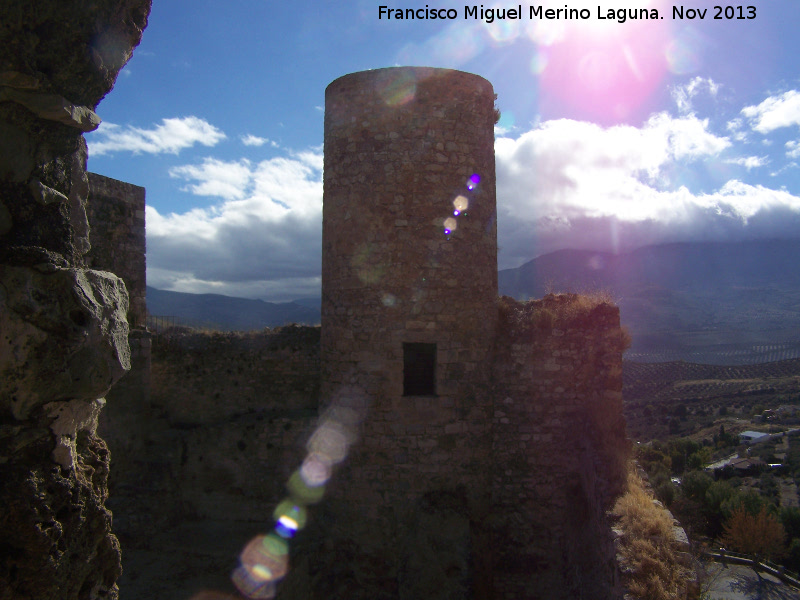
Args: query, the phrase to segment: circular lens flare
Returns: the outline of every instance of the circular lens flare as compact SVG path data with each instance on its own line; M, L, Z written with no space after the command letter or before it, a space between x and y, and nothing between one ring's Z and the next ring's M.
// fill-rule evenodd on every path
M460 212L464 211L468 208L469 204L469 200L463 195L458 195L453 201L453 205L456 211Z

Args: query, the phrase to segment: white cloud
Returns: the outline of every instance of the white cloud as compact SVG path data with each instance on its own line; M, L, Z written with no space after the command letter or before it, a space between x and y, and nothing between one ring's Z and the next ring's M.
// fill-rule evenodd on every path
M717 185L715 191L693 192L683 183L683 173L695 173L710 162L725 163L724 152L732 147L729 139L710 132L707 121L691 116L675 118L663 113L655 115L640 128L623 125L605 128L591 123L567 120L549 121L515 139L501 138L496 141L498 220L501 268L516 266L538 254L564 248L581 248L616 251L653 243L705 239L721 239L763 235L770 230L789 232L800 224L800 199L783 190L778 191L733 180ZM732 159L749 169L767 163L764 157Z
M800 199L791 193L724 177L733 163L750 170L769 164L769 158L735 151L731 138L711 131L709 121L692 114L676 117L660 112L639 127L621 125L605 128L591 123L565 119L543 122L518 137L501 137L496 140L498 227L501 269L518 265L542 253L564 248L619 251L649 244L696 240L723 240L796 235L800 227ZM215 207L165 215L148 206L148 274L152 285L180 291L207 292L282 300L319 294L323 152L320 146L259 162L244 159L227 161L212 158L172 168L169 174L183 181L188 191L221 199ZM800 153L800 142L789 142L787 151Z
M605 129L592 123L564 119L546 122L516 139L501 138L496 141L496 154L498 166L498 197L526 197L536 189L536 204L539 209L557 208L562 211L596 214L620 214L629 219L650 218L652 209L643 205L638 196L641 186L663 187L669 183L664 167L679 161L689 161L717 155L730 146L730 141L708 131L708 122L692 116L675 119L663 113L653 116L642 128L620 125Z
M211 147L227 137L224 133L206 121L194 116L164 119L161 124L149 129L144 129L132 126L122 126L110 123L102 123L95 133L87 135L91 155L95 156L122 151L129 151L135 154L146 153L156 154L165 153L177 154L183 149L199 144Z
M240 136L242 143L247 146L258 147L268 144L274 148L280 147L277 143L266 138L261 137L250 134Z
M188 186L182 189L198 195L219 197L228 200L240 199L244 197L250 186L252 177L250 161L244 159L232 162L226 162L211 158L204 158L202 165L187 165L174 167L169 170L170 177L198 181L197 184Z
M726 160L727 163L734 164L745 167L748 171L754 168L762 167L770 162L767 156L750 156L748 157L742 157L734 159L730 159Z
M760 133L765 134L780 128L800 125L800 91L790 90L779 96L772 96L755 106L747 106L740 112L749 119L754 130Z
M788 141L785 146L787 150L787 156L790 158L800 158L800 142L796 141Z
M151 284L179 291L213 291L224 294L287 299L304 295L317 295L321 247L322 157L316 150L309 150L294 157L278 157L255 164L245 160L227 162L207 158L197 165L186 165L172 169L171 174L191 182L187 189L197 194L215 195L223 199L222 204L206 209L194 209L185 213L163 215L151 206L147 206L148 277Z
M709 95L716 96L719 90L719 85L709 78L695 77L689 83L673 88L671 92L678 109L683 115L692 112L693 107L692 100L703 91L707 91Z

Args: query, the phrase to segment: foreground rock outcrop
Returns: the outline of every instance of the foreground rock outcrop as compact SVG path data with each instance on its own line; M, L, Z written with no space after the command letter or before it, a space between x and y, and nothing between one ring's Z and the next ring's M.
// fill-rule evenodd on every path
M94 434L106 392L129 367L127 310L128 296L123 281L111 273L86 269L84 257L91 246L85 207L89 187L86 171L87 149L82 134L99 126L95 108L112 87L118 73L141 38L150 8L150 0L102 0L97 2L8 0L0 5L0 483L0 599L117 599L116 580L121 571L119 545L111 530L111 513L105 508L109 458L106 444Z

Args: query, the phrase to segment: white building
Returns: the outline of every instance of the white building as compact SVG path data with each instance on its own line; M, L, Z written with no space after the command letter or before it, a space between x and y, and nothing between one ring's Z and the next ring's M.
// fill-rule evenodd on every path
M749 444L753 444L762 442L766 441L770 439L770 434L761 432L749 431L745 431L741 433L740 432L739 437L740 443Z

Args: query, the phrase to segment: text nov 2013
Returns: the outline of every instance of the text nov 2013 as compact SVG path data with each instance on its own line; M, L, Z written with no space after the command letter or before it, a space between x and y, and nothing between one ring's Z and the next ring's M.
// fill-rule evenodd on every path
M462 11L452 7L446 8L431 7L427 5L423 8L395 8L384 5L378 7L378 20L455 20L462 16L466 20L481 20L490 24L497 20L513 21L527 18L531 20L588 20L594 18L600 21L613 21L620 23L635 20L656 20L666 18L655 8L605 8L598 5L595 12L587 8L570 8L568 4L561 8L545 8L540 5L529 5L526 12L522 4L511 7L497 7L487 8L482 5L465 5ZM705 8L685 5L673 5L671 16L672 20L703 20L707 18L715 20L755 20L757 13L755 6L733 5L717 5Z

